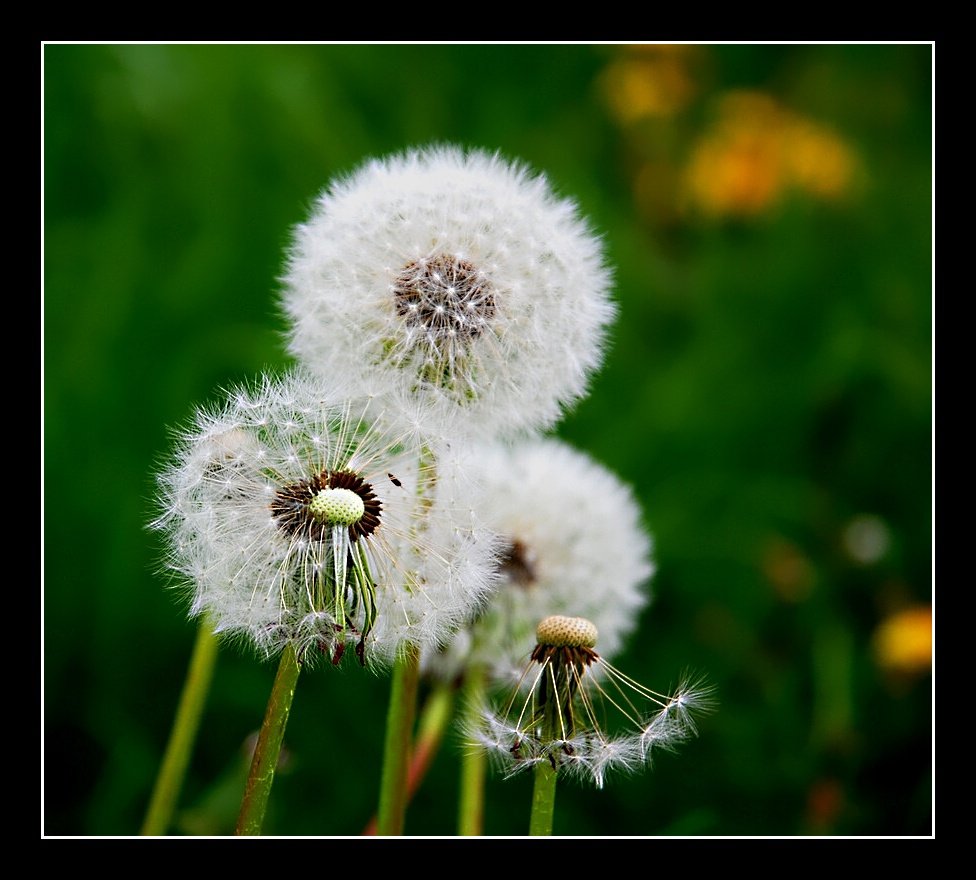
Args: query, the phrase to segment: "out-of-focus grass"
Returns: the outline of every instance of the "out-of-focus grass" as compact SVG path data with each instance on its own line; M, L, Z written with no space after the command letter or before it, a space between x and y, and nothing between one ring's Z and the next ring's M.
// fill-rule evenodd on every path
M604 791L561 786L555 823L558 834L929 834L932 829L932 677L924 652L932 611L932 46L286 46L46 45L44 55L43 554L44 833L51 835L137 834L194 641L184 608L157 573L159 547L144 527L151 515L152 473L170 445L169 430L221 387L286 362L274 295L289 231L328 180L370 156L437 140L498 149L543 171L604 231L622 312L604 370L559 432L634 484L655 538L659 571L639 631L616 665L661 690L687 666L704 671L718 687L720 710L702 724L700 738L640 776L611 782ZM351 667L303 676L288 730L289 770L276 782L268 831L285 834L358 834L376 805L387 681ZM181 802L179 833L227 833L236 812L243 740L259 725L275 669L230 649L223 652ZM448 741L408 814L408 834L453 834L457 794L457 749ZM527 829L529 782L489 780L486 833L521 834Z

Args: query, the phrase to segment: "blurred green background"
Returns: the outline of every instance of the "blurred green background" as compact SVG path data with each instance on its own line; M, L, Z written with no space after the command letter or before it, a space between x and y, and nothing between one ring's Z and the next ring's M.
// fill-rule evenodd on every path
M558 432L634 485L656 544L654 598L617 666L662 690L687 666L705 672L718 689L719 711L703 722L699 738L638 776L613 779L602 792L567 783L559 788L555 832L587 835L927 835L933 832L932 45L46 45L43 49L43 835L137 835L173 717L195 634L177 597L157 574L159 544L149 531L154 471L170 447L170 431L222 386L286 362L275 295L289 233L327 182L368 157L438 140L496 149L546 172L559 192L573 197L605 237L621 311L604 371ZM388 681L349 664L302 676L285 740L290 761L275 784L266 833L358 835L376 804ZM275 667L229 648L222 653L172 833L228 833L240 798L242 742L260 725ZM446 741L407 816L408 835L453 834L459 752ZM488 782L485 833L526 833L532 780Z

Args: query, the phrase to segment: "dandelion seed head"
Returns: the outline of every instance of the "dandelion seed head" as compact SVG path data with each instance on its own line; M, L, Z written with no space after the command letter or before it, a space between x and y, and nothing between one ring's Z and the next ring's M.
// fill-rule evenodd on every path
M528 683L528 691L516 687L502 706L483 705L472 715L465 732L469 743L487 750L495 767L507 777L520 773L544 759L562 775L602 788L609 773L631 773L650 766L655 749L671 750L697 733L694 715L712 710L712 690L699 679L685 679L673 694L657 694L612 666L594 650L596 632L590 621L558 615L544 619L538 626L538 641L521 680Z
M517 681L537 640L538 622L551 615L585 618L598 630L602 656L614 657L636 625L651 596L648 585L654 571L651 539L643 525L640 508L630 488L593 458L555 437L475 445L473 454L475 474L485 488L484 521L500 536L499 585L479 617L463 627L442 651L423 655L424 668L428 674L450 680L472 664L484 667L491 681L506 684Z
M591 375L602 361L608 325L616 313L610 298L611 274L605 262L602 244L571 201L557 196L545 178L489 152L444 146L417 150L367 162L347 177L334 181L319 198L308 220L296 228L284 280L282 304L290 323L289 346L292 353L322 376L339 377L378 394L396 389L428 401L431 416L446 420L454 430L504 436L547 428L584 394Z
M477 518L478 488L465 472L462 455L454 453L442 439L419 432L420 417L407 417L387 400L357 398L338 386L327 392L306 372L298 369L279 378L262 377L256 388L235 389L221 406L198 411L194 424L180 435L174 457L159 475L159 515L153 524L168 537L167 565L190 595L191 615L204 615L217 632L251 645L270 657L292 642L305 662L319 656L340 658L347 643L353 643L362 662L390 662L408 643L431 649L480 608L494 584L495 537Z

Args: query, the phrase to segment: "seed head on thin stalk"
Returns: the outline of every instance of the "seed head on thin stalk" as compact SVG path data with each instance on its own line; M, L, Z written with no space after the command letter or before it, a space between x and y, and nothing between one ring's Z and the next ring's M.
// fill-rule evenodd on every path
M361 661L390 662L405 645L430 646L444 640L457 624L481 605L493 582L494 537L476 518L478 489L465 475L462 458L440 441L418 431L422 416L405 417L410 408L322 389L304 371L294 371L281 378L264 377L255 389L233 388L220 407L199 410L193 426L181 435L175 456L158 477L160 514L154 525L168 536L168 563L191 593L191 616L204 615L220 633L248 641L264 655L274 655L291 642L304 663L324 654L337 663L350 642Z
M600 631L603 657L614 657L635 628L650 597L648 584L653 574L652 541L642 523L641 511L630 487L592 457L555 437L478 444L474 457L476 470L485 487L485 522L501 536L502 549L499 584L487 605L440 650L424 652L423 662L426 674L449 682L473 664L485 669L489 682L512 685L524 670L524 660L534 647L538 620L553 614L580 616L592 621Z
M284 281L282 304L290 322L289 348L296 357L323 376L347 378L375 394L398 388L427 400L431 414L449 421L451 431L476 431L493 435L538 430L550 425L583 394L591 374L601 364L607 326L616 312L609 298L610 277L599 238L589 228L573 202L556 196L546 179L488 152L440 146L369 161L350 175L334 181L318 199L308 220L296 228Z
M671 694L661 694L646 688L605 661L596 650L597 628L587 619L553 615L538 623L537 640L520 687L516 688L499 712L486 706L467 731L468 740L488 750L491 760L508 777L547 761L559 774L591 782L601 789L609 770L633 772L651 763L653 748L671 749L697 733L695 715L712 709L712 690L699 679L685 678ZM608 730L610 719L616 716L620 729Z

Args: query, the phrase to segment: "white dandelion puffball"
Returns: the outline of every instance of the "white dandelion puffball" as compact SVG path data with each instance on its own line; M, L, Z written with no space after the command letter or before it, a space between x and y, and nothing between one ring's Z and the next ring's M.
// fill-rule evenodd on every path
M616 311L610 300L611 273L605 263L601 241L581 217L575 202L556 196L545 178L489 152L439 146L367 162L351 175L334 182L318 199L309 220L296 228L285 275L282 304L290 323L289 351L319 375L351 381L374 394L397 388L426 399L437 415L469 430L497 436L547 428L584 394L590 376L602 361L607 329Z
M486 488L484 515L489 526L500 535L502 548L499 586L478 619L461 629L444 649L424 653L425 668L430 674L452 679L470 664L482 665L496 682L514 682L536 642L538 621L553 615L587 618L600 634L601 654L612 658L636 627L649 598L648 584L654 572L651 538L643 526L641 510L629 486L593 458L556 438L535 438L513 443L480 444L476 449L477 471Z
M181 435L173 462L158 476L160 514L154 524L168 539L167 563L192 593L191 616L202 616L219 633L251 643L263 655L273 655L292 642L304 663L324 655L337 664L350 643L361 662L388 662L409 645L429 648L444 640L482 604L495 579L494 534L479 525L475 512L478 494L459 456L404 421L403 409L388 410L372 399L358 400L337 392L323 392L306 373L297 371L278 379L264 377L255 389L232 389L221 408L198 411L194 425Z

